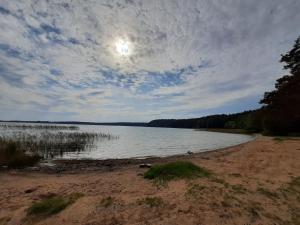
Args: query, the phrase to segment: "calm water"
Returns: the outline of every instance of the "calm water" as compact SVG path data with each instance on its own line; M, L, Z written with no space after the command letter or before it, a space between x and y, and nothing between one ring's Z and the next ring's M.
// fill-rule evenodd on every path
M103 140L96 144L96 148L86 151L78 153L68 153L63 156L63 158L91 158L96 159L121 158L155 156L170 156L170 155L186 153L188 151L197 152L201 152L234 145L249 141L254 137L248 135L230 134L212 132L198 131L190 129L161 128L139 127L111 126L80 126L80 130L85 131L101 132L108 133L119 136L119 139L111 140Z
M182 154L188 151L197 152L207 151L239 144L253 139L253 137L249 135L232 134L200 131L189 129L163 128L112 126L101 126L81 125L77 125L80 129L76 132L95 132L108 133L120 137L117 139L113 139L109 140L105 139L96 141L94 147L78 152L65 152L60 156L56 156L56 158L75 159L81 159L85 158L94 159L122 158L156 156L168 156L176 154Z

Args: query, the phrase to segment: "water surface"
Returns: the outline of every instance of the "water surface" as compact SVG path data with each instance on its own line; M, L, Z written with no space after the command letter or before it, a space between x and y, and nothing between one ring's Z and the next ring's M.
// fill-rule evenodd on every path
M80 126L80 130L84 131L88 131L109 133L120 137L118 139L108 140L102 140L96 143L96 148L77 153L68 153L63 156L63 158L88 158L97 159L120 158L140 157L157 156L168 156L176 154L182 154L188 151L197 152L202 152L239 144L253 139L253 136L247 135L199 131L191 129L165 128L139 127L113 126Z
M64 130L63 132L81 132L110 134L117 138L102 138L93 140L92 145L86 145L87 147L72 150L68 148L67 150L56 149L56 154L51 154L53 158L74 159L102 159L125 158L129 158L136 157L140 158L152 156L168 156L178 154L183 154L189 151L196 152L202 152L235 145L252 140L253 136L247 135L199 131L191 129L163 128L140 127L118 126L86 125L77 125L79 129ZM7 136L12 134L15 132L32 134L38 134L45 131L42 129L20 129L16 128L11 130L7 129L0 131L0 134ZM47 148L41 153L48 158L50 152L55 150ZM62 132L60 129L50 129L45 132Z

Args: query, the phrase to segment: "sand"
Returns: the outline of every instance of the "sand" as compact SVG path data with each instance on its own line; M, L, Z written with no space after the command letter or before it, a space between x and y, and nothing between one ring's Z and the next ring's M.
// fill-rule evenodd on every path
M136 163L126 163L119 166L109 166L109 169L99 169L67 170L63 173L47 173L43 171L34 172L30 171L0 171L0 224L36 224L45 225L56 224L115 225L119 224L138 225L146 224L185 225L214 225L237 224L241 225L256 224L268 225L283 224L300 224L300 180L296 178L300 176L300 139L288 139L281 141L275 140L271 137L259 137L253 141L233 147L211 152L186 156L178 156L150 161L156 163L177 160L185 160L190 161L213 172L213 176L206 178L200 178L189 180L178 180L159 185L149 180L145 180L142 175L147 169L140 169ZM27 217L27 210L33 202L52 196L64 196L77 192L84 195L58 214L37 218ZM155 204L151 205L145 198L154 198L160 200Z

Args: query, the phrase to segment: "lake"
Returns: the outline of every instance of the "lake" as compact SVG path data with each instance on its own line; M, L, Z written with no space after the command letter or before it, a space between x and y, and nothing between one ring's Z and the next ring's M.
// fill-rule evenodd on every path
M168 156L178 154L184 154L189 151L196 152L201 152L208 151L235 145L246 142L254 138L253 136L249 135L224 133L200 131L191 129L163 128L142 127L90 125L76 125L80 129L75 131L78 132L95 132L108 133L119 138L117 138L95 140L92 147L90 146L82 151L65 151L58 155L55 155L55 158L72 159L101 159L124 158L129 158L136 157L140 158L152 156ZM24 130L27 132L41 132L38 130L32 131ZM5 134L9 135L10 132L6 129ZM73 130L65 132L74 132ZM59 131L50 131L54 133ZM4 133L2 129L1 133Z

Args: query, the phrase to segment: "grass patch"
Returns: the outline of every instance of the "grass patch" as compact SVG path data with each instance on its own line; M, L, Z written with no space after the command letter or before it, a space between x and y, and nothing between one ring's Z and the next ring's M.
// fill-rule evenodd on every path
M163 202L162 198L158 197L145 197L147 198L138 199L137 202L138 205L147 205L152 208L154 207L158 207L164 205L164 200Z
M265 195L267 197L272 199L273 200L278 199L279 197L277 193L273 192L272 192L269 190L265 188L261 187L257 188L257 191L263 195Z
M75 193L65 197L60 196L44 199L38 202L33 203L31 207L27 210L27 215L32 216L47 216L51 215L56 214L63 210L68 206L72 204L79 198L83 196L83 194L79 193Z
M144 174L144 178L149 179L153 179L161 181L168 181L174 179L187 178L204 177L208 177L212 174L209 171L203 168L197 166L190 162L178 161L177 162L173 162L161 165L156 165L151 168Z
M99 204L98 203L98 207L102 207L106 208L112 205L115 199L113 197L109 196L110 197L103 198Z

